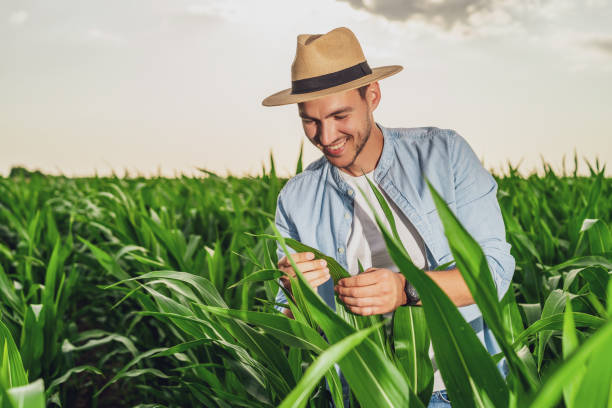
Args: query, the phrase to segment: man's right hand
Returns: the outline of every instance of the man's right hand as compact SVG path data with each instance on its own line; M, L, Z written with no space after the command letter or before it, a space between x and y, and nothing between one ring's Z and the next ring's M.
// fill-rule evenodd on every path
M330 278L329 270L326 261L321 259L315 260L315 255L311 252L304 252L291 254L293 260L298 268L312 288L315 289ZM289 277L295 277L296 275L290 262L286 255L278 261L278 268L286 274L280 277L281 282L285 288L292 294L290 279ZM285 309L285 314L290 316L290 312L289 309Z

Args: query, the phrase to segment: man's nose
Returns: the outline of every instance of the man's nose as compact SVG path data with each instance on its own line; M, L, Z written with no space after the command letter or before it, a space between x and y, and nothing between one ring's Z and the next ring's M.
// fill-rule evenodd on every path
M328 146L332 144L337 138L336 134L335 127L332 123L327 123L321 122L319 126L319 139L320 143L324 146Z

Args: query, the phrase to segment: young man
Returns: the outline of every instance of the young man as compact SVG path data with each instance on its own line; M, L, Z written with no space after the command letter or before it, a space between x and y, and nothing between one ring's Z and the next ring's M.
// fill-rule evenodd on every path
M391 207L401 239L414 263L436 282L455 304L491 354L498 353L499 349L468 289L458 269L453 266L444 271L433 271L437 266L453 260L436 208L425 181L427 177L468 231L480 244L487 258L500 300L509 288L515 265L505 238L505 228L496 196L497 185L490 173L486 171L466 141L454 131L435 128L386 128L374 121L373 112L382 100L378 81L400 71L402 66L369 67L356 37L349 29L342 27L323 35L298 35L296 55L292 67L292 87L265 98L263 105L272 106L296 103L306 136L324 155L286 183L277 198L276 225L280 232L335 258L353 276L342 280L334 287L324 260L315 260L312 253L291 254L300 270L329 306L334 308L334 290L353 312L362 315L390 313L404 304L420 305L418 294L392 262L370 209L356 187L371 192L363 173L379 187ZM432 404L447 400L443 382L436 369ZM294 272L279 247L279 269L293 276ZM287 303L283 293L279 291L277 303ZM358 275L358 259L366 270ZM290 291L289 280L281 279L282 284ZM282 310L291 318L289 309Z

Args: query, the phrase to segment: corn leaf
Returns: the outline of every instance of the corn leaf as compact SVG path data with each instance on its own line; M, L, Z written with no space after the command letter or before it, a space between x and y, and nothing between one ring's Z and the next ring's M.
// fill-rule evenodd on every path
M538 408L551 407L555 405L561 397L565 385L572 379L576 372L591 358L603 360L608 366L612 366L612 353L609 353L609 344L612 344L612 321L607 321L607 323L598 330L570 355L548 378L541 388L531 397L532 401L529 405L532 408ZM605 378L599 383L610 388L610 380L605 384ZM600 350L603 351L598 354L594 354Z
M401 373L385 356L380 348L376 347L371 340L367 339L352 350L339 364L343 374L362 407L380 407L421 406L420 402L414 393L410 390ZM272 224L278 239L293 266L299 280L299 285L315 319L323 330L330 344L334 344L357 331L333 312L313 290L295 264L286 247L285 240Z
M1 355L0 366L0 386L5 389L9 389L15 387L25 386L28 382L27 376L24 368L20 354L10 332L4 323L0 320L0 351Z
M563 336L562 340L563 352L563 357L566 359L578 348L579 344L573 317L571 302L566 301L566 308L564 313L563 326ZM570 380L567 383L563 390L563 396L565 404L568 408L575 407L575 395L582 380L583 379L586 367L582 366L577 371L575 376Z
M304 407L310 394L319 381L328 370L333 367L335 362L340 361L357 346L366 339L368 335L378 328L380 325L355 332L336 343L331 346L320 355L317 358L306 371L298 384L279 406L279 408Z
M46 405L44 387L44 383L42 379L38 379L32 383L12 388L6 391L9 400L13 408L45 408Z
M400 364L409 379L409 384L424 404L428 404L433 391L433 367L429 354L430 340L423 308L414 306L405 306L395 310L393 318L393 338L395 355Z
M373 209L378 226L381 230L391 257L407 280L413 284L420 295L431 336L436 359L453 405L459 407L483 406L489 402L496 406L508 406L508 388L488 353L469 324L464 320L457 308L443 291L424 273L414 265L406 255L401 243L396 240L386 228L383 222Z
M511 369L517 377L524 388L528 390L537 387L528 369L511 346L509 336L502 319L502 309L497 296L497 292L485 254L476 240L472 238L429 181L427 180L428 185L441 220L444 227L444 231L457 266L476 303L483 315L484 320L490 328L505 356Z

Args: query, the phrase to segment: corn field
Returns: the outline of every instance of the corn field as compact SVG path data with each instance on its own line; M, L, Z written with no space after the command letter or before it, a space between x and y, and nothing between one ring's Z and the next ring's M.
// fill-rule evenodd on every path
M522 177L510 164L506 174L497 176L498 197L516 265L513 283L500 303L483 252L430 186L455 261L502 352L491 357L457 309L436 284L412 264L390 220L391 231L378 219L391 258L421 295L422 307L399 308L391 319L352 315L337 298L336 311L328 308L299 272L293 283L295 300L287 304L296 319L289 319L274 309L280 271L276 269L276 247L280 244L287 252L309 250L326 259L334 281L349 275L333 258L279 235L273 225L277 194L287 180L277 177L272 157L269 168L256 177L222 177L202 169L203 177L156 178L118 177L71 178L18 171L0 180L0 404L4 407L254 407L344 407L338 365L350 387L351 407L425 407L431 395L433 370L427 352L431 343L453 407L612 407L612 234L612 179L604 177L604 168L587 162L591 176L578 176L576 171L557 174L546 164L544 174ZM504 358L509 372L504 378L496 366ZM381 194L373 205L387 206ZM295 172L302 169L301 155Z

